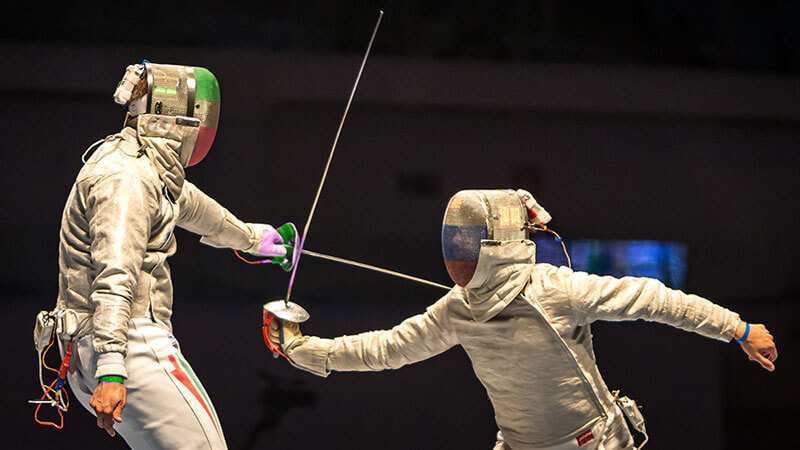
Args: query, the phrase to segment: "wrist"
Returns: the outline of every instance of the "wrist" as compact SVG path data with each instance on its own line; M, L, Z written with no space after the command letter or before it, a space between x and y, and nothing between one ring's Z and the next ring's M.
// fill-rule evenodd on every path
M125 385L124 384L125 378L120 376L104 375L97 378L98 384L103 384L116 383Z
M734 336L734 339L737 343L742 344L746 341L749 336L750 330L750 324L746 322L741 321Z
M125 358L123 354L119 352L106 352L98 355L97 368L95 375L96 379L102 376L112 376L127 377Z
M737 341L743 334L745 329L745 321L744 321L737 317L737 322L729 338L729 342L733 341Z

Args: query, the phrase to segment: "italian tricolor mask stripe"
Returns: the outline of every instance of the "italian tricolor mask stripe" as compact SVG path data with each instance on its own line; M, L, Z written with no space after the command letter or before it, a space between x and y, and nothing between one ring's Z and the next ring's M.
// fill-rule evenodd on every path
M188 164L190 166L198 163L206 156L214 140L216 134L220 110L220 94L219 85L214 75L207 69L200 67L193 67L196 86L194 111L192 115L201 121L198 138Z

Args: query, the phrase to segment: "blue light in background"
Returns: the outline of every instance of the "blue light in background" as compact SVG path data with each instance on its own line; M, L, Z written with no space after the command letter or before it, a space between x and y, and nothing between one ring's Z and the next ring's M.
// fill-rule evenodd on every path
M565 241L572 261L573 270L583 271L600 275L648 277L658 279L668 286L675 289L684 289L686 280L688 256L688 247L684 244L674 242L643 240L611 240L578 239ZM555 241L551 235L540 233L533 238L537 246L536 262L545 262L558 266L567 264L561 245Z

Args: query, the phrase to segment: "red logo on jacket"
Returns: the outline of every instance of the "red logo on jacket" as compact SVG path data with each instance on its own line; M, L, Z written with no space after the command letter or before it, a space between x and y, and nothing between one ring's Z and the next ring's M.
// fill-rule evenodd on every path
M580 435L576 438L578 445L578 446L582 446L591 441L595 438L591 429L590 429Z

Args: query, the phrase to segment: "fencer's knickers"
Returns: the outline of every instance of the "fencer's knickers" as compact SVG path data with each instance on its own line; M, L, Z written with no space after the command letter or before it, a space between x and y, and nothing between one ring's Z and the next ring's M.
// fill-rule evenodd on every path
M601 435L601 439L593 439L584 443L580 443L576 437L568 441L558 445L542 448L536 448L536 450L566 450L571 449L594 450L623 450L634 449L634 441L621 410L615 405L613 410L609 411L608 418L603 426L601 421L589 429L596 435ZM505 442L502 431L498 431L496 441L493 450L516 450L511 447ZM585 434L589 431L588 429L581 432L581 434Z
M114 426L132 449L223 449L227 448L219 420L207 393L177 347L177 342L168 331L156 325L147 318L130 319L128 332L126 365L128 374L125 384L127 392L127 403L122 413L122 421ZM74 343L72 364L68 373L68 382L75 396L86 409L95 414L89 403L92 394L97 384L95 376L97 356L92 347L92 335L88 334Z

